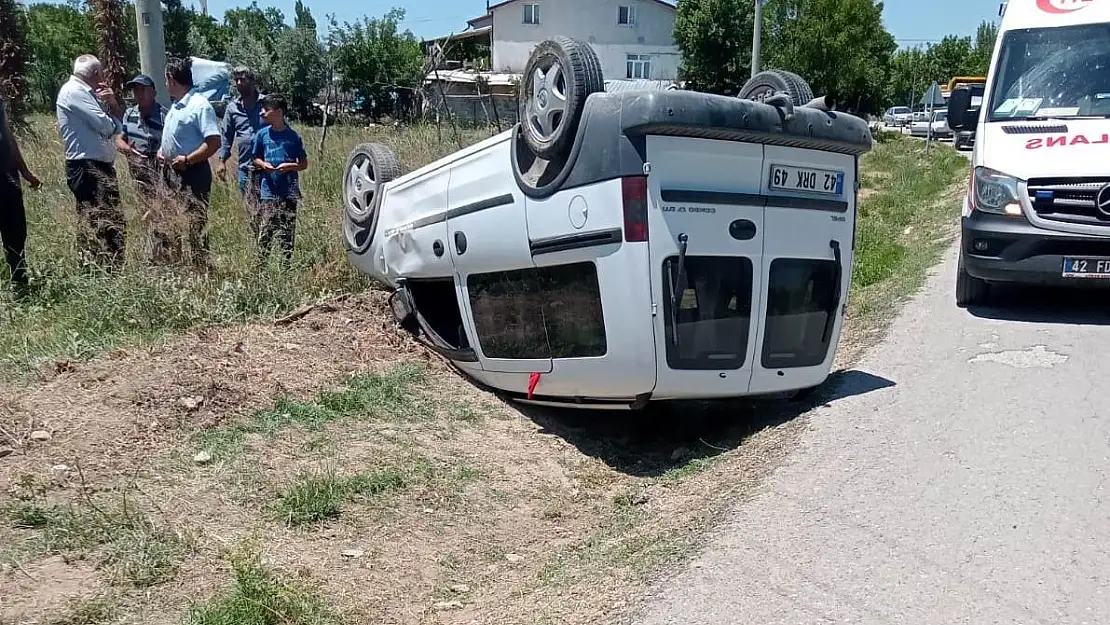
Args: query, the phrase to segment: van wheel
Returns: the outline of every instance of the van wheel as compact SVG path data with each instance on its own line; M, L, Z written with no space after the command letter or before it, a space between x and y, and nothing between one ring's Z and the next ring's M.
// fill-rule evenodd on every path
M368 249L376 228L380 202L380 186L402 175L398 158L388 147L373 143L365 143L357 146L350 152L346 163L343 184L344 210L343 228L345 239L349 248L356 253L361 253Z
M590 94L605 91L599 58L589 44L562 36L539 43L532 53L526 66L521 84L519 116L526 145L533 154L541 159L552 160L565 154L574 138L586 100Z
M963 255L961 254L958 261L956 285L956 303L958 307L964 308L979 305L986 303L990 295L990 283L974 277L967 273L963 260Z
M766 70L758 73L743 86L737 97L741 99L753 100L761 102L770 96L780 93L788 95L794 106L801 106L813 100L813 91L806 81L796 74L780 70Z

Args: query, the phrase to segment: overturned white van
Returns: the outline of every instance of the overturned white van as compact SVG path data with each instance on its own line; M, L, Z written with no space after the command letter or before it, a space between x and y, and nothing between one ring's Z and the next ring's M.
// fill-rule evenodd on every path
M477 382L520 400L563 405L638 408L652 400L721 398L813 389L826 379L832 366L849 290L855 236L858 159L873 143L864 120L830 111L795 74L765 71L737 98L678 90L605 92L599 63L589 44L558 37L535 48L522 83L520 122L512 129L404 175L388 146L361 144L349 156L344 184L344 234L352 264L393 289L392 304L399 323Z

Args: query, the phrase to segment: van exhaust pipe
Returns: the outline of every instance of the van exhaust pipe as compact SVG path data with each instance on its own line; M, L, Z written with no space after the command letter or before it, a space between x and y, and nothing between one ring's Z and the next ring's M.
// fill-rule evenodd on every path
M811 108L824 111L831 111L834 109L836 104L835 100L832 96L826 95L815 98L804 105L805 108Z

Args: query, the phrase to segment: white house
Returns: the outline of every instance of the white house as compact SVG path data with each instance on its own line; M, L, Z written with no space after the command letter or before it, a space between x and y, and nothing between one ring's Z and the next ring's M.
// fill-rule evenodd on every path
M640 78L658 80L673 80L677 78L680 55L673 39L676 6L664 0L506 0L489 7L488 14L469 21L471 28L480 28L492 25L492 71L522 74L532 49L541 41L559 35L569 36L590 43L601 60L603 73L606 79Z

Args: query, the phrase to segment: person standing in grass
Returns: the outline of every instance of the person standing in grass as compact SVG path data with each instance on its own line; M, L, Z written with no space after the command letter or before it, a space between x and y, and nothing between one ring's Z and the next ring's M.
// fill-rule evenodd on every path
M259 209L251 224L263 258L267 255L273 242L276 237L287 263L291 258L294 245L296 215L300 198L299 173L308 167L307 155L301 136L286 123L287 102L280 95L267 95L261 102L263 120L268 124L255 135L251 150L254 165L261 171Z
M116 137L117 150L125 156L131 176L139 190L145 214L155 216L150 220L152 245L152 257L155 262L164 262L165 251L170 245L168 233L164 232L165 224L160 223L157 213L160 183L156 155L161 142L166 110L156 99L156 89L153 79L146 75L140 74L124 85L131 90L136 103L124 112L122 120L122 133Z
M163 164L164 180L170 190L182 190L189 243L194 265L206 269L208 265L207 213L209 205L213 176L209 160L220 147L220 132L215 110L207 99L193 88L191 58L169 58L166 64L167 89L174 102L166 115L157 160Z
M26 291L28 284L25 255L25 246L27 227L20 177L33 189L38 189L42 183L28 168L18 144L7 121L5 110L6 101L0 101L0 242L3 246L10 280L17 296L22 296Z
M111 89L105 84L101 61L93 55L81 55L75 60L72 77L60 88L56 101L56 111L58 127L65 152L65 172L68 186L76 201L76 210L81 221L80 250L86 261L93 260L113 272L123 265L125 246L125 217L120 202L120 194L114 165L116 154L114 138L121 130L122 107Z
M216 172L222 181L226 176L226 165L232 156L232 146L237 143L237 172L239 188L248 218L253 219L259 199L259 178L254 168L254 161L251 151L255 135L264 125L261 114L261 101L264 96L257 88L257 81L253 70L245 66L238 66L231 73L239 97L229 102L224 114L221 132L221 144Z

